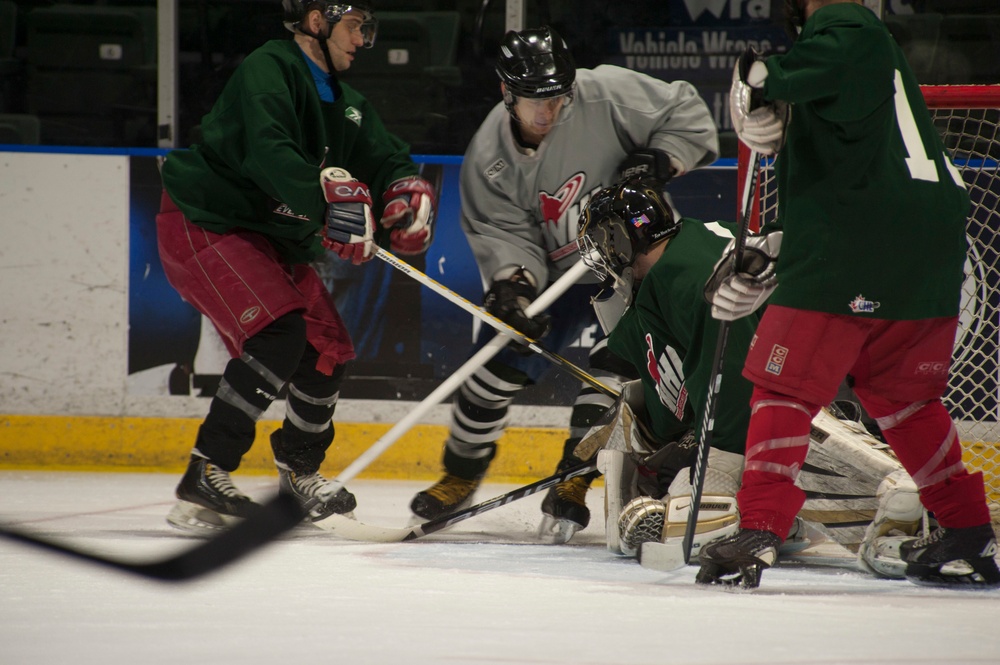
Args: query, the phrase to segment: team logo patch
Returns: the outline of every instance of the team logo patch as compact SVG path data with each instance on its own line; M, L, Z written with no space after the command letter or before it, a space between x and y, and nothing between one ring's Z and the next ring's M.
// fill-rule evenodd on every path
M243 312L240 317L240 322L245 324L250 322L254 320L259 314L262 309L258 306L252 306Z
M866 299L863 295L860 294L849 303L850 310L855 313L872 313L881 306L879 302Z
M766 372L776 375L780 375L782 371L784 363L788 354L788 348L775 344L773 347L765 369Z
M506 166L506 163L502 158L497 160L487 168L484 174L486 178L491 180L497 176Z
M360 127L362 125L362 121L363 117L361 112L354 107L351 106L346 109L345 113L345 117L353 122Z
M915 373L917 376L922 376L947 375L950 367L950 363L937 361L922 361L917 363Z

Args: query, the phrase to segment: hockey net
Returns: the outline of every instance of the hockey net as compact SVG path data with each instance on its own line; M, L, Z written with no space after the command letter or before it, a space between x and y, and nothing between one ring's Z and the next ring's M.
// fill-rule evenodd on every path
M995 531L1000 535L1000 168L1000 85L984 86L922 86L924 97L945 143L969 190L972 205L967 224L969 248L959 325L948 391L944 399L958 427L967 466L983 471ZM773 220L777 210L777 195L771 162L763 160L757 197L760 204L754 211L751 227ZM738 192L742 193L742 184L749 152L741 144Z

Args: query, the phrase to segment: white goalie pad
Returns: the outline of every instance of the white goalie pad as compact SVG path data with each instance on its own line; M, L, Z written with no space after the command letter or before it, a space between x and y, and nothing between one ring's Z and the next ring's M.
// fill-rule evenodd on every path
M635 414L644 412L645 403L642 385L640 379L623 383L620 396L608 414L590 429L572 452L579 460L590 460L600 449L615 450L637 454L643 457L653 453L656 449L642 432L640 421Z
M663 500L646 497L635 498L626 505L616 521L618 532L615 536L619 553L634 557L644 542L666 542L671 539L681 541L685 535L691 502L690 469L683 469L677 475ZM738 489L743 466L743 456L711 448L698 514L695 536L692 543L692 557L696 557L703 545L736 532L739 524L739 516L735 496Z
M857 551L864 538L866 528L875 517L879 504L878 490L885 478L902 470L902 466L887 445L870 434L862 424L838 419L824 408L813 420L808 454L796 484L806 492L807 497L799 516L808 521L823 525L836 541L853 552Z
M899 557L899 547L902 542L916 535L923 523L924 509L921 503L916 485L904 470L898 470L884 478L876 493L879 503L874 520L868 525L858 551L858 560L861 566L882 577L903 579L906 565Z

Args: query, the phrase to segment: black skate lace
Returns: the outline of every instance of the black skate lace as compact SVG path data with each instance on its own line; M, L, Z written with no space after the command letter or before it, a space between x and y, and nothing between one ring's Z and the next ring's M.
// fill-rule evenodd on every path
M478 487L478 481L461 478L447 473L444 478L435 485L427 490L426 493L446 505L450 505L464 500Z
M243 496L232 482L228 472L212 464L206 464L206 476L210 484L215 490L228 497L235 498L239 498Z
M556 485L556 492L558 497L581 505L585 505L585 497L591 483L583 477L576 477Z
M928 535L916 540L913 544L913 548L922 548L936 543L942 540L946 534L947 530L944 528L937 528Z

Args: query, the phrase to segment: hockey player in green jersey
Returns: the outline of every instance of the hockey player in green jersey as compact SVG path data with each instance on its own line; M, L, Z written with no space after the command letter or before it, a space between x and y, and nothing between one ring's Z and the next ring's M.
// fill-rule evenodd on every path
M640 381L625 384L614 418L594 429L576 449L576 456L589 460L600 447L599 466L605 475L607 541L610 550L633 556L644 542L682 540L690 504L690 467L711 383L715 381L713 360L720 326L704 296L704 286L715 271L724 249L733 243L734 224L677 218L654 180L637 176L596 194L582 213L578 243L582 259L604 282L606 289L594 303L613 352L633 364ZM813 440L799 484L808 497L786 551L807 546L818 537L830 538L859 555L860 562L882 576L899 576L902 571L894 549L904 534L916 531L922 512L915 488L896 459L859 424L844 422L825 409L813 421ZM735 497L740 481L753 385L741 375L743 360L754 342L758 313L731 322L717 403L708 469L692 556L697 556L704 544L735 533L738 519ZM782 233L751 237L746 249L755 267L770 266Z
M332 420L347 362L354 357L354 346L332 299L309 263L329 250L344 260L359 263L372 259L376 242L404 254L422 253L431 241L435 199L432 186L420 177L406 145L387 131L373 108L360 94L338 80L337 73L348 69L360 50L372 45L378 25L368 2L342 4L325 0L283 0L284 24L293 38L266 42L243 61L202 123L203 141L189 150L171 151L162 167L164 190L157 222L158 247L166 276L178 293L214 324L232 357L197 435L188 467L176 489L177 501L166 519L178 529L204 534L224 527L254 511L256 505L233 484L230 476L255 441L256 422L286 386L285 419L270 440L279 476L279 489L299 501L312 521L353 511L356 497L318 472L335 435Z
M853 390L919 488L922 502L941 526L927 536L900 545L908 576L918 583L1000 586L1000 572L994 559L997 547L986 502L982 473L966 470L956 428L941 398L947 385L966 256L965 224L970 203L964 183L945 152L904 55L882 22L857 0L787 0L788 17L799 33L788 53L762 58L748 50L736 68L730 100L734 126L744 143L763 154L777 153L775 165L779 206L775 225L784 233L780 248L759 274L735 267L727 256L706 290L717 318L730 320L746 314L771 294L743 371L754 386L745 468L739 495L740 532L703 550L698 582L757 586L805 498L795 482L806 456L811 419L833 398L845 376L853 377Z

